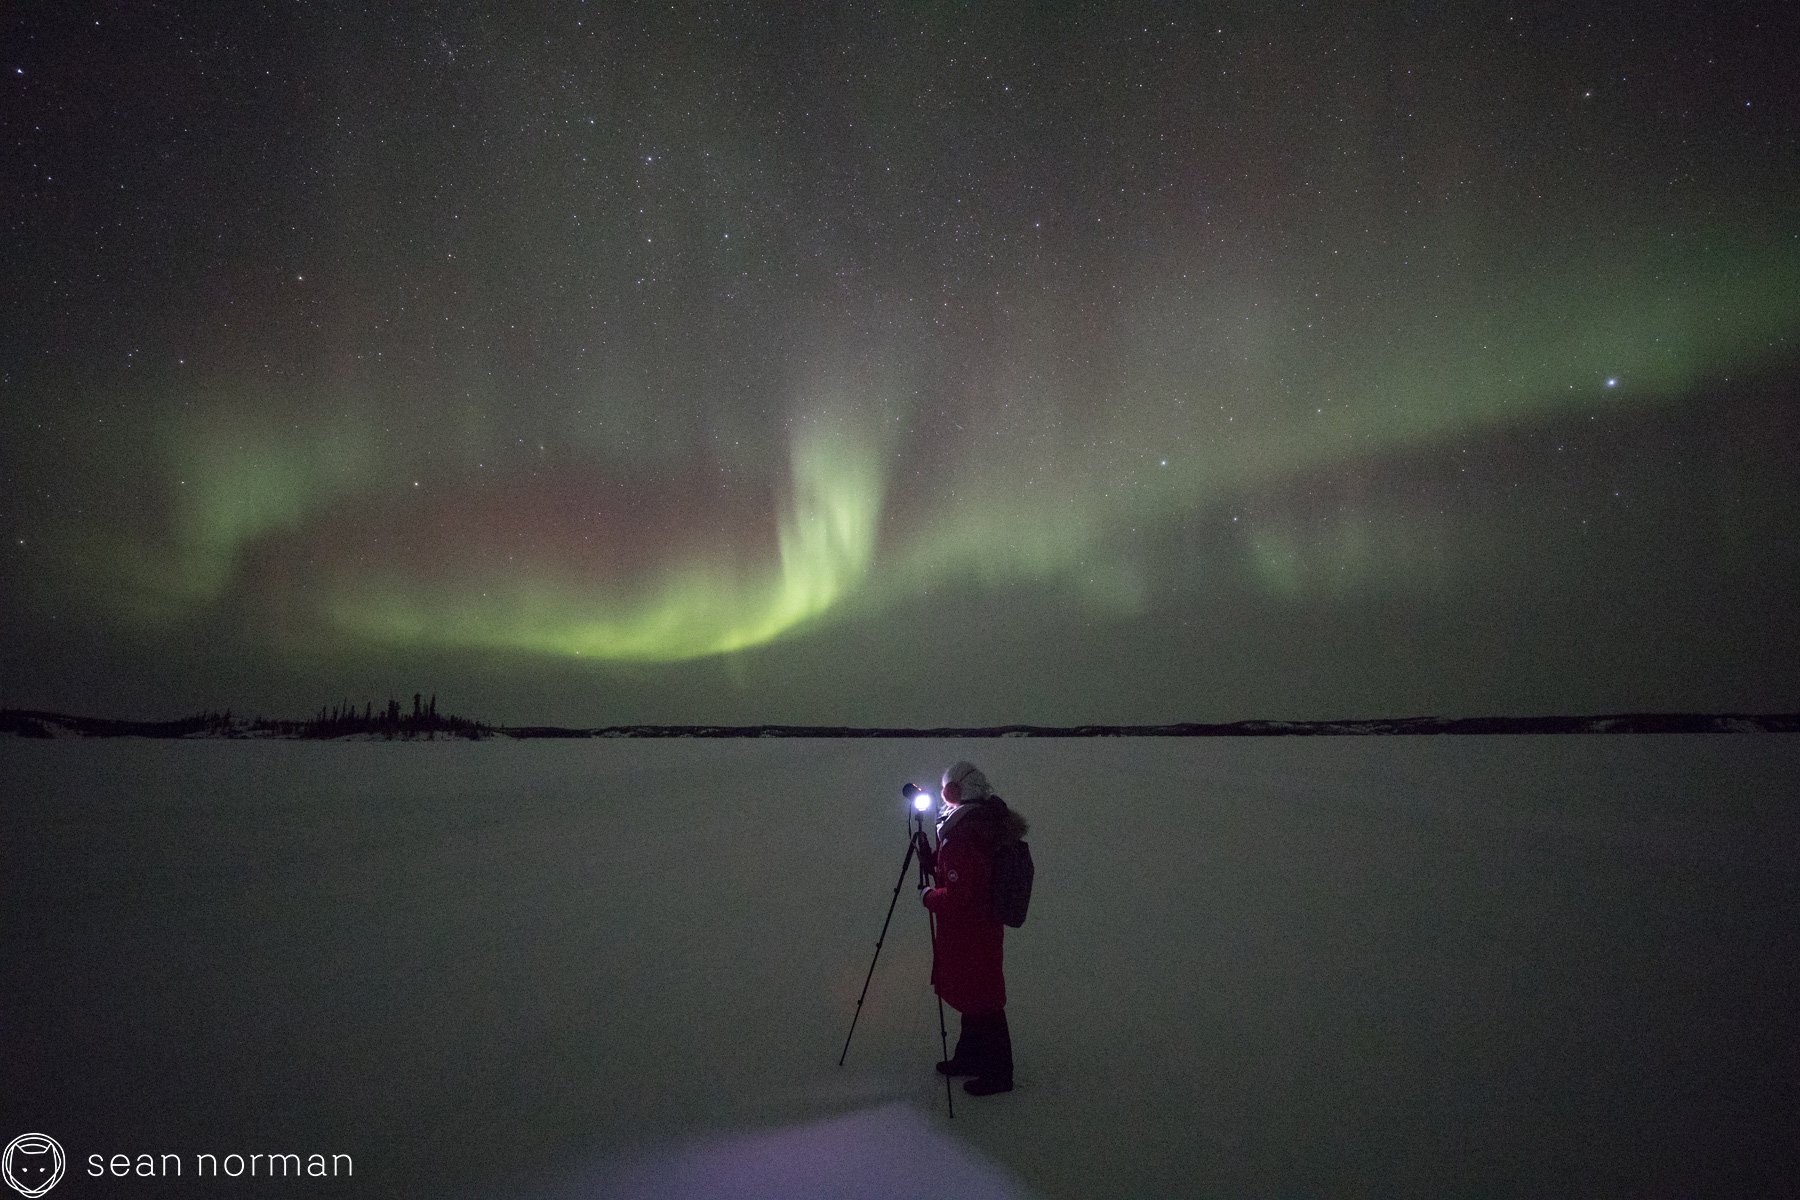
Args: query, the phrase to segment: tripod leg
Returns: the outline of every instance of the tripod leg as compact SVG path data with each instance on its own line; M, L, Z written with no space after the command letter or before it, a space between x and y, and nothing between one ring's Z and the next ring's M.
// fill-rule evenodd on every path
M914 840L909 837L908 846L890 904L861 993L858 998L850 1027L838 1065L844 1065L849 1047L879 956L895 907L916 847Z
M938 995L937 1002L940 1030L940 1042L944 1060L949 1058L947 1043L947 1032L942 996ZM947 1109L949 1118L954 1120L954 1106L950 1076L946 1073L945 1080ZM936 951L935 928L935 916L927 909L929 930L932 940L935 973L935 955Z

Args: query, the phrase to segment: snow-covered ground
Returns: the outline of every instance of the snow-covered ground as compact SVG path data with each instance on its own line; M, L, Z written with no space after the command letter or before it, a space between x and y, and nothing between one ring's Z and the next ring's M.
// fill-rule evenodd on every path
M1796 1178L1799 965L1789 947L1800 916L1800 737L1736 736L370 743L0 739L1 1136L43 1131L67 1148L70 1170L53 1196L910 1196L1773 1195ZM1028 925L1007 938L1018 1090L945 1108L924 914L905 887L845 1067L836 1065L906 846L901 782L928 782L966 755L1031 819L1039 883ZM91 1179L90 1154L353 1154L350 1181Z

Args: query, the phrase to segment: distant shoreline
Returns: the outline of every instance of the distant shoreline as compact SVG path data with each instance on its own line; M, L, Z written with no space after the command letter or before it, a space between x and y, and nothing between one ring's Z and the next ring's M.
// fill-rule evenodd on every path
M167 721L141 721L78 716L33 710L0 709L0 736L46 739L71 737L254 740L442 740L624 738L825 738L933 738L1262 737L1301 736L1687 734L1800 733L1800 714L1620 714L1584 716L1370 718L1323 721L1249 720L1223 724L1083 725L1061 727L1017 724L987 727L884 728L802 725L631 725L583 728L548 726L495 726L460 720L454 729L441 726L378 731L308 731L302 722L264 722L198 717Z

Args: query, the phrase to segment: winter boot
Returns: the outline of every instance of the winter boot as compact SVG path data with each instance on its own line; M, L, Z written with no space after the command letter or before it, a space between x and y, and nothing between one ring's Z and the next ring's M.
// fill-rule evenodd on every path
M1006 1092L1013 1090L1013 1062L1010 1035L1004 1010L978 1017L980 1035L979 1039L980 1051L974 1078L964 1084L964 1091L971 1095L983 1096Z
M961 1030L955 1051L950 1059L936 1063L936 1070L941 1074L951 1076L971 1076L982 1074L985 1040L980 1017L972 1018L965 1014L961 1018Z

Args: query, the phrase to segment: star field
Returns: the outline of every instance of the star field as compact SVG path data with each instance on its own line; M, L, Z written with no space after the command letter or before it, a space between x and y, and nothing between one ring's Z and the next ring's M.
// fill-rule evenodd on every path
M995 723L1790 707L1800 514L1792 460L1800 263L1795 102L1782 86L1788 23L1776 7L1393 10L1101 5L1003 15L986 7L613 6L561 2L511 10L81 5L8 14L0 101L8 272L0 359L7 704L155 713L206 705L310 711L320 697L431 688L492 719Z

